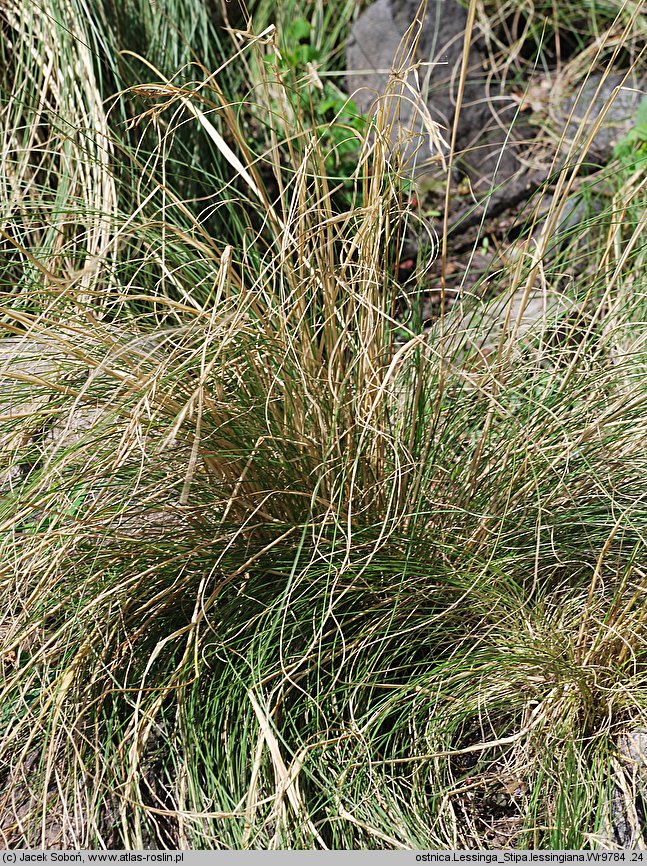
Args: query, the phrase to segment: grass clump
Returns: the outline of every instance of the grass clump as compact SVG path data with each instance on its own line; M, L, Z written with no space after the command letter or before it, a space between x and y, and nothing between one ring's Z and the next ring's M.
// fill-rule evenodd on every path
M562 283L564 260L545 255L554 239L545 229L538 252L529 236L496 274L496 300L458 303L424 332L401 322L394 257L407 216L385 113L368 123L341 181L330 172L331 146L341 133L334 117L313 118L304 99L289 100L291 136L277 106L291 72L275 64L242 105L194 60L173 78L161 59L110 69L118 100L107 104L97 68L107 75L95 19L49 2L32 25L5 1L5 52L20 35L24 51L52 58L53 70L18 56L5 74L27 82L18 97L5 81L3 113L7 185L2 200L1 482L2 692L0 829L7 844L49 847L340 848L517 846L576 848L596 845L608 831L621 734L645 724L645 367L644 165L616 171L612 205L598 215L591 271ZM271 25L237 38L237 69L267 70L277 34ZM53 23L67 35L66 54L47 54ZM523 310L540 294L546 312L522 328ZM506 327L494 329L491 303L510 304ZM60 87L61 75L75 82L85 57L84 89ZM259 117L270 118L251 144L246 133ZM180 53L190 36L171 26ZM570 194L566 178L554 209Z

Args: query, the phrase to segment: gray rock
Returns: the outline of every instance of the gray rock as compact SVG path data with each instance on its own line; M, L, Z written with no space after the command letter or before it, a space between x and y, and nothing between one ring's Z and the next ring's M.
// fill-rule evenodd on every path
M370 113L386 92L391 67L410 70L403 74L393 109L400 129L407 128L409 137L406 145L399 142L399 154L410 161L418 147L417 157L411 164L412 174L417 177L440 172L436 162L430 162L420 147L424 127L412 102L412 88L419 92L431 118L442 126L448 140L453 126L463 54L463 44L467 21L466 10L455 0L430 0L425 17L411 33L413 48L408 55L402 48L402 40L417 15L418 7L416 0L377 0L354 24L347 46L348 86L362 112ZM516 105L505 93L488 99L483 65L484 55L476 35L470 50L469 65L457 129L456 176L468 176L475 204L480 200L486 201L491 212L502 202L518 195L532 185L517 154L518 143L508 132L515 115Z
M25 456L28 452L33 460L36 452L43 453L54 443L78 441L84 431L89 429L97 416L97 409L78 406L68 422L59 418L49 405L47 382L59 383L71 377L84 381L88 374L88 368L53 345L25 337L0 339L0 414L5 422L0 436L0 494L11 488L19 479L27 461ZM10 421L16 419L13 431Z
M557 134L565 133L561 149L562 156L566 158L581 154L582 148L587 147L586 160L602 165L606 164L612 156L614 146L634 127L636 113L647 88L647 77L625 79L623 73L611 73L603 80L602 72L590 76L576 91L561 98L558 87L553 90L552 97L553 108L550 112L552 123Z
M637 728L619 737L617 745L620 759L616 774L616 782L611 801L611 816L612 826L611 843L622 848L646 848L643 806L638 803L647 804L647 729Z
M462 59L464 36L467 24L467 12L456 0L430 0L420 28L420 35L415 54L415 60L431 65L421 67L421 88L426 97L432 117L449 131L453 122L458 78ZM419 6L416 0L390 0L390 9L394 27L403 34L416 18ZM478 68L482 61L482 53L473 48L471 62L473 67ZM469 82L466 92L467 100L472 95L473 83Z
M409 70L401 83L390 80L392 68L397 67L398 51L407 27L402 28L393 20L389 0L376 0L353 25L347 45L348 88L362 114L371 114L381 105L386 105L386 95L390 90L389 119L395 122L391 143L392 149L397 149L403 162L414 159L423 144L424 128L415 105L414 96L417 86L414 74ZM412 57L403 59L403 67L410 67L417 61Z
M428 160L422 150L412 159L425 131L412 104L411 88L417 88L432 119L444 126L447 140L453 126L467 17L465 9L455 0L429 0L425 17L409 34L413 46L408 57L402 49L402 40L416 18L419 9L417 0L378 0L361 15L353 27L347 46L348 85L361 111L369 114L386 92L392 65L411 71L403 72L393 110L397 122L392 145L410 164L409 169L415 178L441 176L438 164ZM519 103L502 89L497 93L495 81L487 91L483 52L477 32L472 42L462 106L458 121L455 160L456 179L468 177L473 200L457 216L465 226L480 220L486 208L491 216L522 201L545 181L551 168L552 154L528 160L526 152L536 138L538 129L517 114ZM623 73L612 73L603 81L602 74L592 75L583 85L579 98L569 81L568 93L559 78L541 110L542 124L552 126L555 138L563 135L562 166L587 148L587 159L600 165L609 161L615 144L631 129L647 83L645 76L624 82ZM398 132L409 130L405 143Z
M637 727L618 737L617 744L617 757L612 759L612 783L607 809L608 817L597 840L598 847L604 849L647 849L647 831L645 810L647 806L647 728Z
M443 336L434 341L434 345L444 346L445 357L453 364L462 363L467 355L482 360L484 370L501 343L506 356L514 357L532 337L556 327L574 308L573 301L560 293L536 288L529 292L523 287L511 295L504 294L489 300L466 298L455 305L445 323Z

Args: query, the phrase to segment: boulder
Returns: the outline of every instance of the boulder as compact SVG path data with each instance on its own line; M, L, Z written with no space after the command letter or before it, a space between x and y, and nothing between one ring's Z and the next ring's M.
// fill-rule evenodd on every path
M521 107L519 95L512 95L494 78L488 83L481 37L474 27L460 114L457 123L453 181L465 180L470 192L467 202L458 203L458 216L466 226L479 220L486 211L491 217L530 196L556 167L574 159L586 147L588 161L602 165L611 158L614 145L631 129L647 83L647 77L627 79L622 72L592 74L579 86L574 88L572 72L528 83L534 96ZM389 85L396 94L391 106L395 125L392 142L414 179L440 177L439 161L429 160L429 151L420 148L425 132L414 94L434 121L443 126L445 138L449 141L454 120L467 22L467 11L455 0L429 0L424 17L416 0L377 0L355 21L347 45L347 85L362 113L370 113L385 95L389 83L389 69L396 68L396 82ZM559 161L555 167L551 147L542 149L537 138L542 127L552 131L551 140L562 139Z
M639 848L643 850L646 846L645 833L645 818L644 809L647 802L647 730L641 727L637 727L620 736L617 742L618 758L615 783L611 799L611 831L603 842L603 847Z
M416 91L432 119L442 126L446 140L450 138L455 115L467 20L467 11L455 0L430 0L423 18L418 17L419 6L415 0L377 0L359 18L353 27L347 45L347 85L361 112L370 114L386 92L390 70L395 67L398 81L393 111L400 129L407 128L408 144L401 153L410 164L413 176L418 177L439 171L437 161L430 161L420 146L425 129L413 95ZM469 63L457 129L455 168L456 179L467 176L475 201L489 201L490 211L511 194L510 184L521 185L524 190L530 185L517 153L519 129L509 132L518 104L503 92L492 98L487 92L483 51L476 33L469 54ZM409 29L410 50L405 50L403 41Z
M599 72L589 76L574 90L567 91L559 80L553 88L549 104L551 124L555 133L563 136L561 151L563 159L571 159L586 148L586 160L595 165L604 165L611 159L615 145L624 138L634 124L638 109L647 89L647 76L627 76L621 72L613 72L606 74Z

